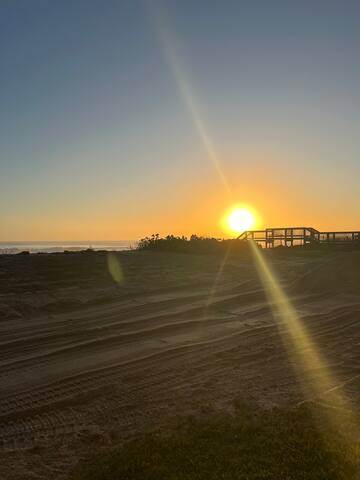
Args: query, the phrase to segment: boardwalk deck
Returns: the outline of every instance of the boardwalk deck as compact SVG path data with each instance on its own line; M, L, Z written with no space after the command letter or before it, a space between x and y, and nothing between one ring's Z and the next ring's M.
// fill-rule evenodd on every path
M311 227L305 227L300 227L268 228L264 230L251 230L243 232L238 238L240 240L253 240L265 248L273 248L279 246L285 246L290 247L302 245L319 245L323 244L330 245L360 245L360 231L337 231L321 232Z

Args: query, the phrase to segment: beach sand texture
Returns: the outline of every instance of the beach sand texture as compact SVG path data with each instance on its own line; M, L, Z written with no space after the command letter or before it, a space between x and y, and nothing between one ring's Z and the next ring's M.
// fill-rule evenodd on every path
M278 405L293 405L304 400L323 401L327 397L314 399L299 383L298 371L288 353L290 347L273 317L251 256L230 256L218 277L223 256L164 253L126 252L114 254L111 261L121 273L119 285L109 273L108 253L85 253L0 256L0 479L64 479L77 460L95 448L125 439L175 414L195 413L209 406L230 410L235 398L267 407ZM266 257L297 310L313 341L318 347L345 393L355 402L360 398L360 252L280 251L266 252Z

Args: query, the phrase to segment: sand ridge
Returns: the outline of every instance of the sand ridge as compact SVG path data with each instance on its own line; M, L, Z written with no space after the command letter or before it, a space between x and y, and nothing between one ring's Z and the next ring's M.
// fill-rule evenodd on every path
M0 256L0 456L0 476L5 479L66 478L70 468L90 449L127 438L173 414L195 412L208 404L231 410L235 397L267 406L292 404L306 400L306 393L301 389L280 330L273 318L252 259L246 256L229 257L214 291L214 280L222 261L222 256L161 253L128 252L115 254L124 275L124 283L118 286L109 274L106 253ZM277 275L284 285L313 339L323 352L341 385L356 401L359 393L360 252L341 252L321 253L303 252L268 252L267 257Z

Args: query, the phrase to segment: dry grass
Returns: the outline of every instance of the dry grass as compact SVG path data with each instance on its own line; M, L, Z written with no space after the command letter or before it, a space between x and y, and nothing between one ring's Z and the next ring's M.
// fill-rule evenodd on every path
M350 480L358 478L359 456L359 444L351 444L350 450L336 433L320 433L315 425L312 414L307 409L260 411L241 406L234 415L214 414L201 419L189 417L178 421L170 427L149 433L109 451L103 451L81 463L73 474L72 480L231 480L265 479L270 480L338 480L343 479Z

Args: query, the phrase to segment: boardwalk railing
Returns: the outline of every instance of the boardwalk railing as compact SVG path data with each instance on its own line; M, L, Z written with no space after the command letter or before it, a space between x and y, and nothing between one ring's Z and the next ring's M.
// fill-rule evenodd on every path
M265 248L273 248L281 245L291 247L301 245L317 245L321 244L334 245L344 245L355 244L360 246L360 231L348 231L326 232L321 232L311 227L287 227L283 228L268 228L264 230L251 230L243 232L238 238L240 240L253 240Z

